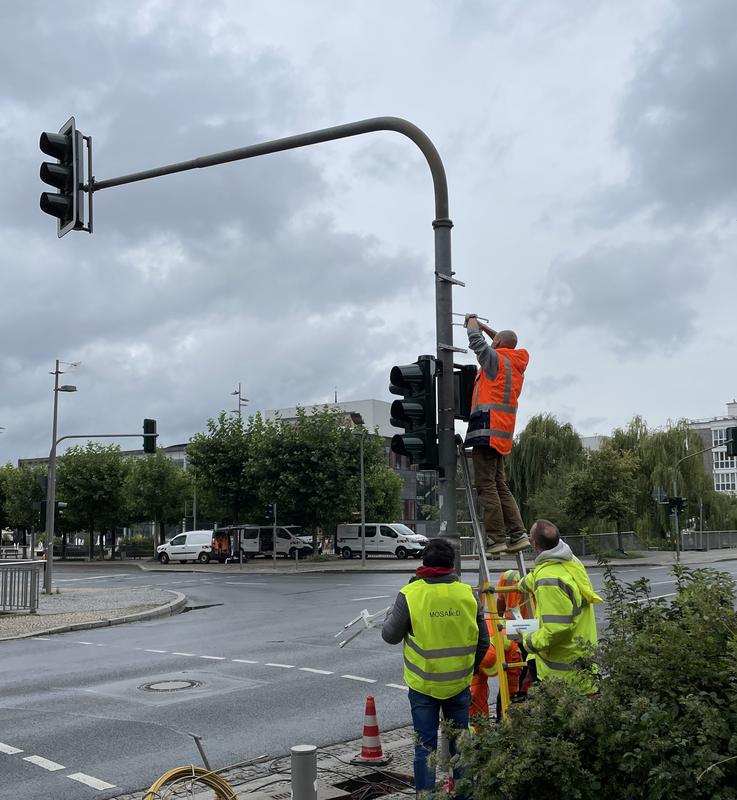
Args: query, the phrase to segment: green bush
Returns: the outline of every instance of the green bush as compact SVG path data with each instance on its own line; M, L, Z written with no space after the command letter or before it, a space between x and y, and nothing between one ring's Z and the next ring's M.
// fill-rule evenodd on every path
M462 760L467 765L466 790L474 800L525 800L529 798L577 800L688 800L737 798L737 616L734 611L735 585L730 575L709 569L694 571L676 569L678 593L671 603L651 598L648 582L644 579L623 587L608 569L606 576L608 628L596 655L599 693L588 699L560 680L532 687L526 703L511 706L507 720L501 726L490 722L462 746Z

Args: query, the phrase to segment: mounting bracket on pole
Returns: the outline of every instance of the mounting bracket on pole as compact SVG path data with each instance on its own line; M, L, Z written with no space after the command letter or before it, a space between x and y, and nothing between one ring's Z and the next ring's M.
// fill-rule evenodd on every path
M442 281L463 287L466 286L465 282L459 280L445 274L435 271L436 280Z
M438 348L444 350L453 352L464 353L468 353L467 349L454 346L442 343L438 343Z

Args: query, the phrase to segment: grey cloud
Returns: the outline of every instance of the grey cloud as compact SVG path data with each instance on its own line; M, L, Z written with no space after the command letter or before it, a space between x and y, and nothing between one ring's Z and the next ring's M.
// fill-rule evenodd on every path
M578 330L608 339L610 346L622 354L634 348L640 353L657 350L670 354L694 335L697 313L692 299L702 291L710 273L710 262L688 240L674 239L666 242L634 242L610 246L604 245L593 248L581 256L559 260L552 265L542 289L546 301L538 310L551 329L562 332Z
M668 20L660 40L643 52L620 109L615 136L629 157L631 173L624 185L606 192L594 209L601 220L608 221L627 216L637 209L649 210L660 223L685 222L691 224L714 215L733 216L737 200L737 160L734 153L737 136L737 106L735 102L735 76L737 72L737 5L731 0L707 0L697 3L680 0Z
M547 396L555 394L579 382L579 378L575 375L571 373L558 376L544 376L525 381L524 389L525 393L528 397L543 396Z

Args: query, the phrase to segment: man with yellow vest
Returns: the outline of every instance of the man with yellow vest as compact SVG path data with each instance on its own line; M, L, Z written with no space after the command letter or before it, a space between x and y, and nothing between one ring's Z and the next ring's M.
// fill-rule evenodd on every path
M482 508L486 535L491 540L490 555L499 555L504 552L517 552L529 548L530 542L516 502L508 487L504 466L504 457L511 452L519 398L524 380L524 374L529 361L529 353L524 349L517 349L517 335L511 330L496 331L478 321L476 315L468 314L465 321L470 347L474 352L479 363L473 392L471 412L465 442L465 447L472 447L475 482ZM492 338L491 345L484 339L483 332Z
M594 608L594 604L603 602L600 596L595 592L584 566L573 554L569 546L561 539L557 527L547 520L537 519L530 529L532 543L537 555L533 568L518 585L522 590L534 594L536 618L539 622L539 629L526 634L523 643L530 657L534 657L538 679L560 678L574 684L585 694L593 691L592 683L578 672L575 662L586 653L580 641L596 646L598 640Z
M416 737L414 767L416 792L434 790L436 772L427 765L428 755L437 750L439 715L442 709L444 718L459 730L467 729L469 720L470 683L489 646L489 636L480 606L470 586L462 582L454 572L454 549L446 539L436 538L429 541L424 552L422 565L411 580L399 593L385 620L381 635L388 644L403 642L404 672ZM456 753L455 742L450 740L451 753ZM454 769L456 781L461 775Z

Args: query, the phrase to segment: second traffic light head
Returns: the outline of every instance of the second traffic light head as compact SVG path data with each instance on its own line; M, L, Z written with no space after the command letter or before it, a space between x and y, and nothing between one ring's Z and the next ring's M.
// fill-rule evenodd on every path
M56 193L43 192L40 197L40 206L42 211L58 219L58 237L62 236L70 230L83 227L82 211L83 207L81 185L82 168L81 164L82 144L82 135L76 129L73 116L57 133L43 132L40 137L39 146L44 154L56 159L57 163L43 162L40 169L40 177L42 181L58 190Z
M393 452L407 457L421 469L438 469L438 455L436 397L436 388L437 362L433 356L420 356L416 363L392 367L390 374L390 384L389 389L391 393L404 396L402 400L397 400L392 403L390 414L390 421L393 426L405 429L406 433L394 435L390 446Z
M143 451L150 454L156 452L157 436L157 424L156 420L150 419L144 419L143 424Z

